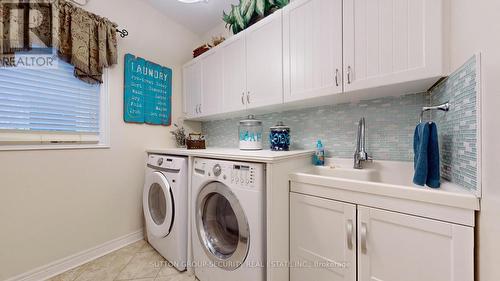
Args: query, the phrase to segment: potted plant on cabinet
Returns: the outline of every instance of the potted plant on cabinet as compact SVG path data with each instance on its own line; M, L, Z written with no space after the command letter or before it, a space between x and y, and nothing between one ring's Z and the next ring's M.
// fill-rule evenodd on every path
M252 25L253 24L271 14L275 11L285 6L289 3L289 0L240 0L239 5L231 5L231 9L228 14L223 10L223 19L226 24L226 27L230 29L234 34L236 34Z

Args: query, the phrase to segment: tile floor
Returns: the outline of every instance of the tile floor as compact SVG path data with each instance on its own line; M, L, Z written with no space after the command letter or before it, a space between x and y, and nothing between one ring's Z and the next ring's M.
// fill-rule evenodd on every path
M196 281L195 277L187 273L181 273L167 263L164 258L157 253L146 241L141 240L111 253L54 277L47 281L131 281Z

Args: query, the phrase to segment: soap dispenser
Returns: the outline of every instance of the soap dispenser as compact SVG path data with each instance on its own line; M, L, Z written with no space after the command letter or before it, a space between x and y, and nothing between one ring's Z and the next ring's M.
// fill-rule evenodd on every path
M325 153L323 145L320 139L317 142L316 149L315 153L313 157L313 164L317 166L323 166L325 162Z

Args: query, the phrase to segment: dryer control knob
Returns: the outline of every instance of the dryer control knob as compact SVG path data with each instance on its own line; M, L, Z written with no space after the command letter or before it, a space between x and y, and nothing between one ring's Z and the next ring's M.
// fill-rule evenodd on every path
M219 177L222 171L221 166L218 164L217 164L213 167L213 171L214 175L218 177L218 175Z
M158 166L161 166L163 163L163 158L158 158L157 163Z

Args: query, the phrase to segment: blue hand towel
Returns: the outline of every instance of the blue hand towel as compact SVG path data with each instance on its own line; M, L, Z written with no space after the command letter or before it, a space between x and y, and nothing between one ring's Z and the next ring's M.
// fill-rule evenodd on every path
M426 185L432 188L440 188L440 159L438 139L437 125L433 121L429 125L429 132L428 155L428 171Z
M414 150L415 154L414 163L415 172L413 180L415 184L423 186L426 184L432 188L436 188L440 187L440 171L439 150L437 130L436 124L432 122L425 122L416 126L414 137Z
M414 141L413 145L414 149L414 167L415 171L414 175L413 182L418 185L424 186L426 182L427 178L428 170L428 154L429 132L429 124L426 122L417 125L414 135Z

